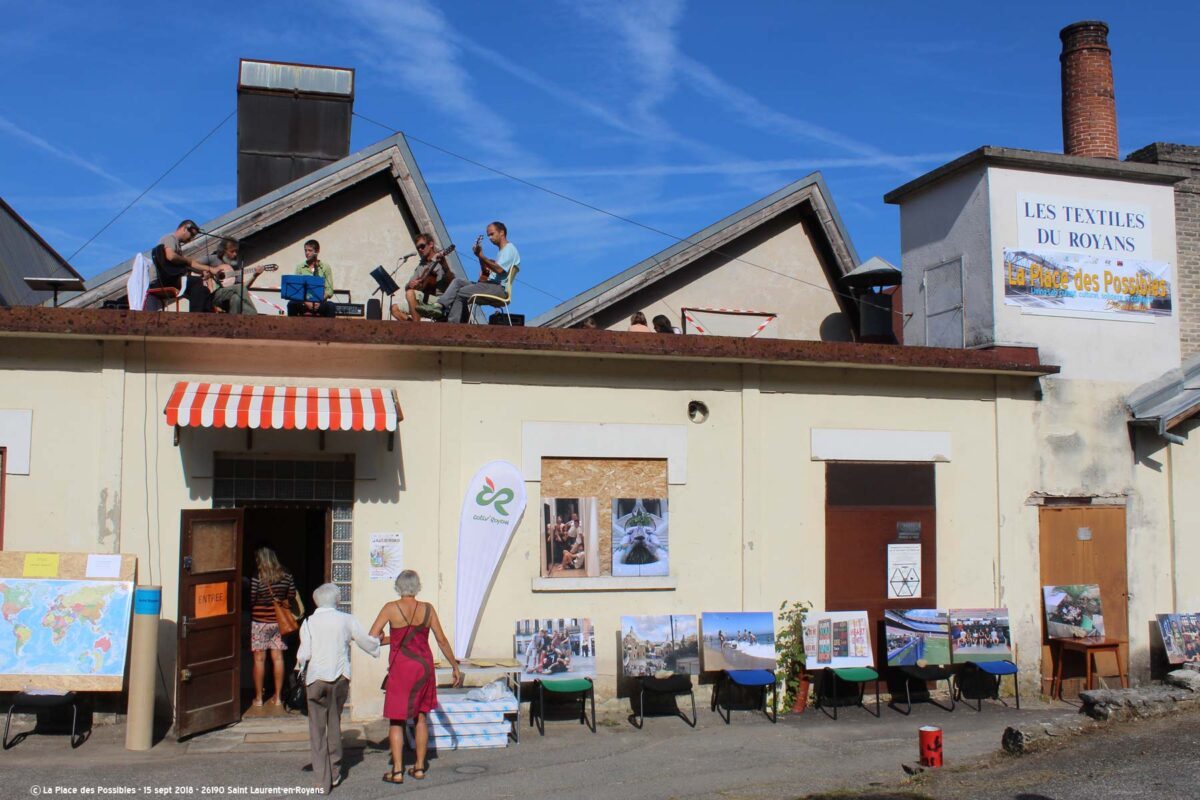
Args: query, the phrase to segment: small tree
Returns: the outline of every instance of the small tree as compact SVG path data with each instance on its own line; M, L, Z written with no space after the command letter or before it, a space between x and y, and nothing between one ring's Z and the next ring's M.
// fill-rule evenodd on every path
M776 639L777 663L777 674L783 685L784 699L783 708L790 708L794 705L796 694L799 689L806 663L803 633L807 614L812 608L811 602L803 601L784 601L780 607L780 617L781 627Z

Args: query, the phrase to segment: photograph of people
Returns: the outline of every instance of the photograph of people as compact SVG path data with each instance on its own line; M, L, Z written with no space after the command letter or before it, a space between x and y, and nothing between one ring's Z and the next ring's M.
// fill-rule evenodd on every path
M669 549L667 500L663 498L617 498L612 501L612 574L619 577L634 576L669 576Z
M543 498L543 504L541 576L546 577L594 577L600 575L598 521L598 500L594 498Z
M1089 637L1104 638L1104 626L1099 585L1090 584L1086 585L1063 585L1043 587L1048 637L1053 638L1084 638Z
M595 673L595 640L591 620L584 618L549 618L517 621L514 654L522 669L521 681L530 681L550 677L561 678L593 677Z
M774 622L774 615L770 612L704 612L701 619L703 670L710 671L741 669L774 669L776 660Z

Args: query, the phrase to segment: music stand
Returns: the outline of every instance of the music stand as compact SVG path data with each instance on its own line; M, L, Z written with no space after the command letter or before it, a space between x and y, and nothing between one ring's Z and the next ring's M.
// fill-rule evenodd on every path
M381 293L390 297L402 289L395 281L382 265L379 265L368 274L375 280Z
M81 292L85 290L84 280L76 277L24 277L23 279L29 289L36 291L48 291L53 292L53 306L58 307L58 292L63 291L76 291Z

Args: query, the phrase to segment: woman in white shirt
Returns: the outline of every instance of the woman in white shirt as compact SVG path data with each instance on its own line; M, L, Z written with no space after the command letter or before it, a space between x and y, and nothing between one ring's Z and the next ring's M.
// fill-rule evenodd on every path
M348 696L351 669L349 645L352 641L373 657L377 657L380 647L379 639L369 636L367 630L352 616L335 609L341 593L336 584L326 583L317 588L312 595L317 610L300 626L300 645L297 655L297 670L307 666L305 677L313 774L317 787L327 793L341 782L342 742L340 718Z

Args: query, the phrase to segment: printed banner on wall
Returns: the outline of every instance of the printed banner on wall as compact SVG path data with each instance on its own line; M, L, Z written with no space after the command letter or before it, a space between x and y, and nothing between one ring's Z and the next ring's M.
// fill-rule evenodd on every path
M491 587L500 561L525 510L526 498L524 479L517 467L505 461L493 461L479 470L468 485L460 517L454 638L454 652L460 659L468 656L484 601Z
M1006 305L1073 312L1100 316L1131 315L1146 318L1171 316L1172 310L1171 266L1165 262L1138 260L1044 250L1013 250L1005 249L1002 280Z

